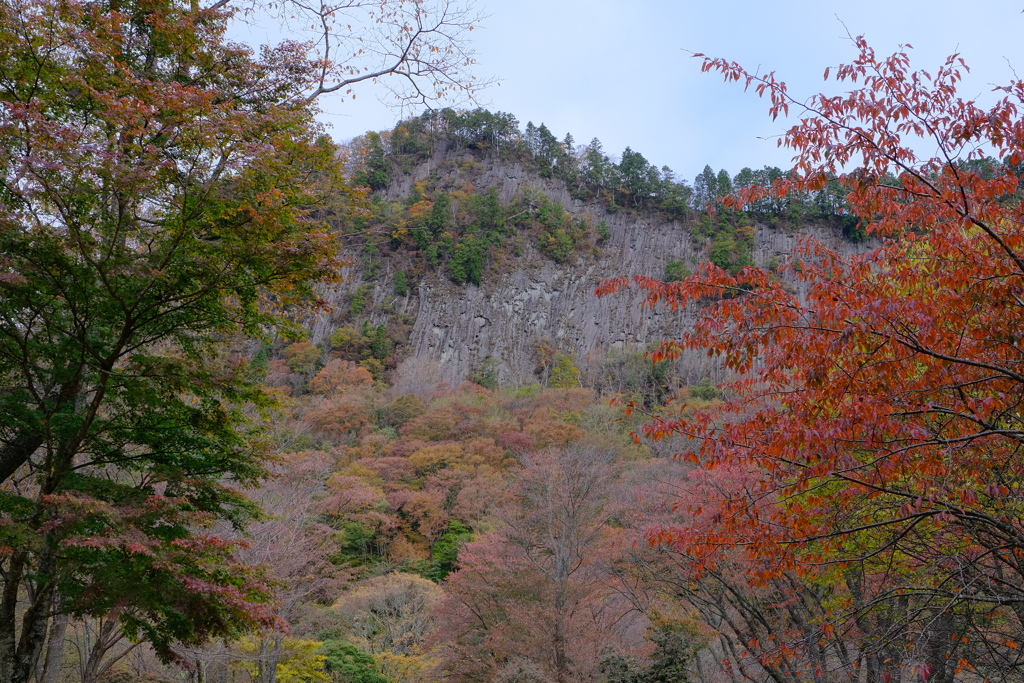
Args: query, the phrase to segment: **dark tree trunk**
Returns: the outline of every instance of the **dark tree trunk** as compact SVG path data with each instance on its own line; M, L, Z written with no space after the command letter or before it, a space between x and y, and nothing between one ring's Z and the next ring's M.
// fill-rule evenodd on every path
M32 455L43 443L44 439L36 433L29 433L20 435L6 442L0 449L0 483L12 476Z
M951 610L944 610L933 619L926 632L925 660L922 678L928 683L953 683L954 669L951 665L951 649L952 637L955 630L954 617Z
M44 587L37 595L35 600L29 605L22 619L22 631L12 663L10 683L28 683L34 676L36 665L41 654L47 633L52 602L52 588Z
M31 597L20 619L20 631L16 628L18 621L16 614L18 608L19 590L23 584L29 564L29 552L25 551L15 554L11 559L4 586L0 612L0 679L5 683L27 683L35 677L37 665L45 642L54 601L54 583L52 579L55 566L55 555L52 549L45 546L40 553L36 571L41 583L30 592ZM46 544L50 539L43 539Z

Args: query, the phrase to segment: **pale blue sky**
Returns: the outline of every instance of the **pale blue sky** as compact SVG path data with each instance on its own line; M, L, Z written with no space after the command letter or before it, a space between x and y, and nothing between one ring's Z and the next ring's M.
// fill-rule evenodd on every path
M521 122L545 123L560 138L570 131L579 144L598 136L608 153L618 155L628 145L659 166L667 165L689 181L707 164L736 173L742 166L789 165L790 152L777 149L773 137L786 128L782 120L772 124L763 101L714 75L700 73L698 60L689 57L688 50L726 57L752 69L773 70L790 85L791 93L801 97L821 91L823 68L853 59L854 53L845 33L864 34L879 54L889 54L902 42L914 45L911 57L915 66L933 71L947 54L958 50L973 69L960 94L991 100L991 86L1007 82L1012 75L1007 59L1024 76L1024 17L1020 1L978 0L971 6L948 0L855 0L798 0L711 2L662 0L478 0L476 8L488 16L481 31L473 31L480 75L495 75L503 82L481 94L487 108L513 113ZM390 129L398 116L376 101L375 94L366 87L355 101L324 100L321 104L335 139L347 139L371 129Z

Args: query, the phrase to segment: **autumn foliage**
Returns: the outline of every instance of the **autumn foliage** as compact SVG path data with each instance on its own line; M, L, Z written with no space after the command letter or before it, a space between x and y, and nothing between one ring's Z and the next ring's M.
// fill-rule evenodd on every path
M239 528L260 515L242 490L268 477L271 448L256 426L279 397L241 355L242 339L295 331L294 319L322 305L316 289L341 277L337 238L323 215L355 216L364 191L349 187L334 147L315 120L315 97L395 74L409 87L395 92L403 101L424 101L472 89L472 53L462 39L477 17L452 1L349 3L344 23L334 19L340 8L253 2L240 9L232 2L4 0L0 3L0 579L0 680L56 680L69 619L98 622L104 635L81 645L83 682L91 683L103 670L94 664L116 638L148 642L163 659L176 660L178 649L281 624L268 603L276 598L261 569L238 562L241 546L207 532L219 520ZM292 39L256 52L225 39L233 17L273 7L313 19L316 44ZM297 342L274 369L311 374L322 352L308 342ZM336 366L316 383L332 400L338 385L365 385L367 371ZM324 423L341 434L367 422L356 406Z
M873 632L850 667L867 666L878 676L885 648L899 642L903 666L927 681L947 681L966 668L991 677L1017 671L1024 587L1024 520L1021 507L1024 374L1024 222L1019 199L1019 165L1024 159L1024 122L1017 111L1024 99L1024 82L1013 80L988 109L957 95L965 63L955 54L933 73L912 70L906 51L882 60L859 38L857 59L830 72L851 91L839 96L818 95L801 105L773 75L758 76L724 60L703 58L703 68L745 85L770 100L772 116L799 110L800 119L779 142L794 151L795 173L769 188L751 187L730 200L735 208L766 195L819 191L836 178L874 241L869 251L847 258L808 239L778 275L752 266L733 276L709 264L679 283L639 277L635 285L648 290L647 305L672 309L706 306L694 331L663 344L654 358L670 358L689 348L719 355L734 374L725 408L716 414L699 411L688 417L655 416L643 430L653 438L683 433L703 443L692 459L712 477L725 470L742 471L747 480L724 495L682 503L690 520L653 529L649 541L685 554L694 577L738 563L751 586L764 586L796 574L807 584L829 579L836 596L818 621L822 640L850 637L872 617L886 616L886 627ZM796 660L807 644L779 633L779 641L761 648L764 661ZM604 284L598 293L609 294L626 284L621 280ZM794 295L784 279L800 283L807 296Z
M387 135L369 134L353 189L315 120L311 98L393 72L457 91L472 60L459 38L476 20L454 3L378 0L374 32L352 32L350 44L405 45L392 68L330 63L344 45L285 43L258 56L224 41L231 4L141 0L100 5L74 0L0 0L0 592L0 680L53 682L70 669L72 641L84 683L179 667L197 680L320 681L595 681L620 683L772 679L775 683L1018 680L1024 671L1024 417L1024 216L1021 211L1024 81L1010 82L987 108L956 94L967 65L955 55L932 74L912 70L906 51L882 60L859 38L855 62L825 71L849 92L797 102L777 79L699 55L704 67L769 99L771 115L801 115L779 143L795 151L794 171L736 176L706 171L690 189L627 148L621 164L529 125L520 140L513 116L448 110L407 121ZM554 340L533 339L538 385L500 387L499 358L483 358L462 386L444 385L439 364L403 355L414 323L394 305L440 264L460 286L507 262L504 247L526 242L559 263L602 248L610 229L526 187L505 205L496 191L417 182L407 202L366 201L405 155L431 158L442 130L468 154L459 172L487 175L467 150L512 152L608 208L683 217L707 210L691 227L708 249L694 275L681 260L636 281L648 303L699 320L693 330L644 357L642 348L596 350L579 359ZM330 323L350 326L303 335L297 323L338 275L338 245L353 229L387 227L385 250L406 260L384 304L377 251L364 250L364 279ZM834 226L859 222L870 240L841 253L806 238L786 264L753 268L760 220L788 203L831 207L816 214ZM697 351L711 357L685 391L681 366ZM601 285L601 296L631 285L622 279ZM616 394L634 414L608 405ZM413 82L407 102L426 96ZM335 9L307 10L325 21Z

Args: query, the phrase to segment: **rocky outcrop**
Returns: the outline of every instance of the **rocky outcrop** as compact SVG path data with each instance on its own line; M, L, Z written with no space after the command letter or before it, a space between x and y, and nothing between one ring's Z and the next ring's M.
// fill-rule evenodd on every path
M372 324L384 322L389 315L403 314L415 320L405 353L442 362L445 382L461 381L488 356L499 360L499 380L508 384L533 382L535 340L549 338L560 349L583 358L592 353L627 347L644 348L690 328L699 312L695 307L676 313L642 308L642 294L635 287L599 300L593 293L600 281L618 276L661 275L669 261L682 261L693 267L704 259L705 242L678 223L621 211L609 214L602 206L576 201L562 183L540 179L516 163L496 163L479 169L477 187L496 187L504 201L510 201L520 187L531 185L564 205L572 214L591 214L595 220L606 220L611 236L596 253L582 254L574 262L560 265L538 254L531 244L524 245L521 256L500 274L489 274L483 286L457 285L441 274L431 274L404 298L392 294L390 264L373 288ZM801 235L757 224L754 260L759 265L786 262ZM414 183L438 174L459 172L438 156L390 186L388 195L394 199L411 190ZM848 253L857 248L832 229L809 226L805 231L832 248ZM314 342L330 335L335 326L329 313L317 318L313 327ZM354 268L345 284L328 293L328 299L337 302L361 283Z

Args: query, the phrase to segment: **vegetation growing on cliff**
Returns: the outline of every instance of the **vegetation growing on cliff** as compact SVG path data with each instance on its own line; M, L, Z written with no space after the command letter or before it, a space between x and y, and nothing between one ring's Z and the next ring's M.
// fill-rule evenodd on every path
M380 259L399 256L409 264L401 270L404 283L434 269L442 271L455 283L481 285L490 270L500 269L529 242L545 257L561 264L600 249L611 236L604 215L624 211L679 221L705 243L706 259L734 273L751 264L754 223L795 226L811 221L834 223L854 242L865 237L836 182L828 182L821 190L755 199L739 207L725 206L722 201L736 189L768 184L788 175L778 168L744 169L734 176L706 167L690 185L667 167L659 169L628 147L617 162L606 155L599 140L577 146L570 134L560 141L543 125L528 123L522 131L514 115L478 110L460 112L448 109L426 112L382 133L369 133L350 144L357 161L355 180L375 192L370 214L346 225L345 231L363 236L363 276L371 281L381 276ZM575 200L585 202L599 213L574 215L538 187L520 186L511 197L500 198L489 170L516 163L542 181L561 183ZM388 201L415 169L430 168L427 178L414 184L406 196ZM398 291L407 291L407 285L397 284Z

